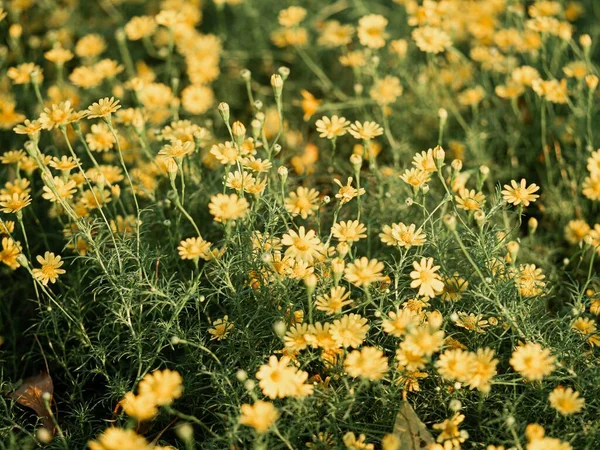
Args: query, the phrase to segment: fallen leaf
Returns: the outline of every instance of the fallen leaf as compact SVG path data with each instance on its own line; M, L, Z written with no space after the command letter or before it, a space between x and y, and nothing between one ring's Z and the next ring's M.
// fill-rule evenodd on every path
M402 401L399 410L394 427L394 433L400 440L400 445L399 450L421 450L426 448L435 442L433 437L416 413L408 401Z
M16 391L11 394L11 398L18 403L34 410L40 419L44 427L48 429L54 436L55 430L54 424L52 421L49 413L46 408L43 398L44 393L50 393L50 405L52 401L53 391L53 381L49 374L42 372L40 375L27 378Z

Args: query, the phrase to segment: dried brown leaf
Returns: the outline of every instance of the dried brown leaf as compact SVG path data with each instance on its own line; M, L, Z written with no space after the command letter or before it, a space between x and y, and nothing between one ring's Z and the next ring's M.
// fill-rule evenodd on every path
M394 433L400 440L400 446L399 450L422 450L435 442L433 437L425 425L420 419L408 401L402 401L399 410L394 427Z
M51 404L54 389L52 379L48 373L41 373L40 375L27 378L18 389L11 394L11 398L18 403L24 406L31 408L39 417L44 427L51 431L54 435L55 429L49 413L46 408L43 398L44 393L49 393L51 397L50 402Z

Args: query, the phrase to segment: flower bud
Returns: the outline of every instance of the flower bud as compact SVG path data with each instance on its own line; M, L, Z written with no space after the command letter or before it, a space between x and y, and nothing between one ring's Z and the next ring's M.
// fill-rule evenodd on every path
M451 164L452 169L456 172L460 172L462 170L463 164L461 160L459 159L454 159Z
M22 26L18 24L12 24L9 28L9 33L10 37L14 39L18 39L21 37L23 30Z
M588 34L584 34L580 36L579 41L580 45L585 49L589 49L591 47L592 43L592 39L590 35Z
M235 139L239 146L244 141L246 132L246 127L239 121L235 121L232 126L232 133Z
M284 81L280 74L273 74L271 77L271 85L273 89L274 93L276 99L280 98L282 93Z
M318 280L315 274L313 272L312 274L308 274L304 279L304 281L307 291L307 292L311 296L314 291L316 287Z
M218 106L218 110L224 122L229 123L230 115L230 109L229 105L225 102L221 102Z
M588 87L591 91L594 91L597 87L599 83L599 79L597 75L590 74L585 77L585 80Z
M192 426L188 423L181 423L176 427L175 431L178 438L185 442L192 442L194 438L194 431Z
M432 153L436 163L436 165L439 170L444 163L445 156L445 152L443 148L439 145L434 148Z
M352 154L350 157L350 162L353 166L355 170L355 171L359 171L362 165L363 160L361 155L357 154Z
M528 220L528 224L529 232L531 235L535 234L536 231L538 226L538 221L536 218L532 217Z
M252 134L255 140L256 139L259 137L259 136L261 132L262 124L259 120L255 119L251 121L251 124Z
M452 214L447 214L443 217L443 221L446 227L451 231L455 231L457 225L456 220L456 216Z
M281 76L283 81L286 81L289 76L290 72L290 70L289 68L285 66L282 66L278 68L278 72Z
M52 441L53 437L52 433L46 428L44 427L40 427L36 432L36 436L37 440L43 444L48 444Z
M240 76L244 81L249 82L251 79L251 75L252 77L251 71L247 69L244 69L240 71Z
M512 241L507 244L507 249L509 253L511 260L511 262L515 263L520 249L520 245L517 241Z
M279 144L275 144L273 147L273 156L274 156L278 155L281 151L282 150L282 146Z
M480 210L478 210L474 213L474 217L479 228L481 229L484 225L486 221L486 216L484 212Z
M448 113L446 109L442 108L441 108L439 109L438 110L438 118L439 118L441 123L445 124L447 120L448 116Z
M278 321L273 324L273 328L275 332L278 336L282 337L284 336L286 332L286 328L287 328L284 322L280 320L281 321Z

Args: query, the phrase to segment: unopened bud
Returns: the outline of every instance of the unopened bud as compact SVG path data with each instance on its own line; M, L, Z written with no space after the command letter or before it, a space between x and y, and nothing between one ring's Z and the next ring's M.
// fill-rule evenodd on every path
M175 430L177 435L182 441L187 442L192 442L194 438L194 431L192 426L188 423L182 423L177 426Z
M251 71L247 69L244 69L240 71L240 76L243 80L248 82L249 81L251 80L251 75L252 77Z
M482 228L484 225L486 221L486 216L484 212L480 210L478 210L474 213L474 217L479 228Z
M579 41L580 45L585 49L589 49L591 47L592 43L592 39L590 35L588 34L584 34L580 36Z
M283 88L284 81L280 74L273 74L271 77L271 85L273 89L275 96L277 100L281 96Z
M590 74L585 77L585 80L588 87L591 91L594 91L597 87L599 83L599 79L597 75Z
M451 164L452 169L457 172L460 172L462 169L463 165L462 161L458 159L454 159Z
M36 436L37 440L43 444L48 444L52 441L53 437L52 433L46 428L44 427L40 427L36 432Z
M515 241L512 241L507 244L507 249L509 253L511 260L514 263L516 261L520 247L519 243Z
M447 214L443 217L443 221L446 227L451 231L455 231L456 229L456 216L452 214Z
M438 110L438 117L440 120L440 122L445 123L446 122L448 117L448 113L446 109L442 108L441 108L439 109Z
M442 166L445 158L445 153L444 149L440 146L438 144L433 150L433 156L436 162L436 166L438 166L438 168Z
M273 328L275 332L278 336L282 337L285 335L286 331L286 326L284 322L280 320L281 321L278 321L273 324Z
M314 291L316 287L318 280L315 274L313 273L308 275L304 278L304 282L307 289L308 294L311 295Z
M230 109L229 105L225 102L221 102L218 106L218 110L224 122L229 123L230 115Z
M18 39L21 37L23 30L22 26L18 24L12 24L9 28L9 33L10 37L14 39Z
M246 131L246 127L239 121L235 121L232 126L232 133L238 144L238 145L242 145L241 144L245 138Z
M359 171L362 165L363 160L361 155L357 154L352 154L350 157L350 162L354 167L355 171Z
M286 81L290 74L290 70L289 68L285 66L282 66L278 68L278 72L281 76L284 82L285 81Z
M536 231L538 226L538 221L536 218L532 217L528 220L528 224L529 232L531 235L535 234Z

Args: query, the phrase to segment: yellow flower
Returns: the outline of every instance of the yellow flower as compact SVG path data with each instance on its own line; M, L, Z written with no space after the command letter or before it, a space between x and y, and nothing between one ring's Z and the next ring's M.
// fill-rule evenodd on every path
M129 40L139 40L143 38L152 34L155 30L157 26L156 22L154 18L150 16L136 16L131 18L125 26L125 32Z
M52 104L50 108L45 108L41 115L40 114L39 122L42 128L47 130L51 130L56 127L64 126L74 121L79 119L80 116L71 108L71 102L68 100L57 104Z
M476 211L482 208L486 201L485 196L482 192L478 192L474 190L461 189L458 194L455 198L457 204L457 208L462 209L466 211Z
M303 121L308 121L313 114L315 114L320 105L321 105L322 101L317 99L309 92L305 90L301 90L300 92L302 96L301 107L304 113Z
M382 327L385 333L389 334L396 337L402 337L411 329L419 324L419 318L417 314L411 310L405 309L400 310L397 306L396 311L388 311L388 318L383 319L382 323Z
M343 440L346 450L375 450L375 445L366 442L366 437L364 434L360 434L357 438L353 432L349 432L344 435Z
M465 382L469 380L476 367L476 359L475 354L459 349L450 349L441 354L435 364L440 375L447 381L456 381Z
M319 133L321 138L336 139L337 137L345 135L350 124L350 122L344 117L338 117L337 115L333 115L331 118L324 116L320 119L315 122L316 128Z
M211 108L215 102L214 92L210 87L202 85L193 84L185 88L181 93L181 97L183 108L190 113L197 115L203 114Z
M357 189L352 186L353 178L349 177L346 184L347 185L343 185L339 179L334 179L334 183L335 183L341 188L335 196L335 197L340 200L340 204L345 204L351 201L352 199L365 194L365 189L363 188Z
M80 57L85 58L92 58L97 56L104 52L106 48L106 42L103 37L98 34L89 34L79 39L75 47L75 54Z
M515 205L519 205L521 204L526 207L531 203L535 202L540 195L535 194L540 188L534 183L528 186L525 179L521 179L520 184L515 180L511 180L511 185L504 185L504 190L501 191L506 202Z
M385 33L385 29L389 21L383 15L370 14L360 18L358 24L358 37L361 45L371 48L376 49L384 47L386 42L387 34Z
M555 359L550 353L550 349L543 349L541 345L536 343L528 343L519 345L512 354L510 361L509 361L514 370L518 372L524 377L531 381L540 380L551 373L555 367Z
M62 178L58 177L54 177L52 181L43 187L43 192L42 197L47 200L54 203L54 202L67 200L72 198L77 191L77 187L75 181L71 180L65 182Z
M59 46L55 46L54 48L44 53L44 57L48 60L58 65L64 65L64 63L69 61L74 58L74 54L69 50L63 48Z
M158 411L154 396L152 395L134 395L133 392L128 392L120 402L124 411L127 415L136 419L139 421L145 421L153 418L157 415Z
M126 430L114 427L106 429L95 441L89 441L88 444L90 450L151 450L151 446L144 437L139 435L133 429Z
M441 430L440 434L437 438L437 442L444 442L449 441L453 447L447 447L450 448L460 448L460 444L466 440L466 436L462 434L458 428L460 424L464 421L465 417L463 414L456 413L453 417L437 424L432 425L435 430Z
M192 260L197 261L198 259L202 259L209 260L210 258L209 254L211 243L199 237L185 239L179 243L178 252L182 260Z
M315 304L317 310L323 311L327 314L331 315L340 313L345 305L351 304L350 294L345 287L339 286L331 288L330 293L321 295L318 296Z
M388 359L384 356L383 351L374 347L364 347L360 350L353 350L346 358L344 362L344 368L349 375L353 377L359 377L373 381L381 379L388 370Z
M477 389L482 392L485 393L489 392L490 388L490 381L497 373L496 367L499 362L498 360L494 358L495 353L494 350L487 348L481 348L477 350L475 357L475 368L466 381L471 389Z
M382 232L379 236L382 242L389 246L395 246L407 248L414 246L422 246L426 241L426 236L421 229L416 229L416 224L411 224L408 226L402 223L395 224L395 223L390 226L386 225L382 228Z
M443 291L441 295L441 299L445 301L458 301L462 298L462 294L468 287L468 282L460 277L458 273L454 273L451 277L446 277L443 279L444 283L444 287Z
M284 337L284 344L286 348L290 350L295 352L300 351L305 349L310 345L311 339L309 329L309 324L303 323L298 323L290 328L286 333Z
M289 28L293 27L299 24L305 17L307 13L306 9L298 6L292 6L280 11L278 15L278 21L281 26Z
M384 264L376 259L370 259L363 257L347 265L344 272L345 274L345 279L357 286L368 286L374 282L383 280L382 271L384 267Z
M403 93L403 88L398 77L391 76L387 76L382 79L378 80L370 90L369 93L371 98L376 101L380 105L387 105L395 102Z
M249 208L249 203L245 198L241 198L234 194L227 195L225 194L217 194L211 198L209 205L210 214L213 215L216 222L226 222L230 220L236 220L246 216Z
M17 261L17 257L21 254L21 247L20 242L16 241L9 237L2 237L2 249L0 252L0 261L8 266L13 270L14 270L20 267L20 263Z
M561 386L559 386L550 393L549 398L550 405L562 415L569 415L581 412L585 404L585 399L578 397L581 395L570 387L565 389Z
M570 244L575 245L579 244L587 236L591 229L589 225L583 220L570 220L564 229L565 238Z
M568 102L568 96L567 81L564 79L560 81L556 80L550 80L546 81L539 78L532 82L532 89L540 96L553 103L564 104Z
M371 121L367 121L363 122L356 121L350 125L349 132L355 139L369 140L375 137L382 135L384 130L380 125L375 122Z
M420 349L412 347L410 343L402 342L396 352L396 359L398 368L401 372L405 370L414 371L424 368L427 361L426 355Z
M452 41L446 32L438 28L427 26L413 29L412 37L416 43L417 47L424 52L437 54L444 51L452 46Z
M247 404L241 405L241 415L239 420L240 424L252 427L259 433L265 433L275 422L279 416L279 413L276 407L270 402L258 400L253 405Z
M300 216L304 219L313 214L318 210L319 206L317 202L319 193L316 189L310 189L303 187L298 187L296 192L291 192L285 201L285 209L294 216Z
M282 244L287 247L285 254L290 257L312 263L320 254L322 250L321 242L314 230L306 231L304 226L300 226L297 232L290 229L282 238Z
M101 99L97 102L94 102L87 110L87 118L101 118L110 117L111 114L114 113L122 107L119 103L119 100L115 100L114 97L109 98L107 97Z
M157 405L161 406L168 405L181 396L183 391L181 375L176 371L166 370L156 370L151 373L144 376L138 387L139 395L148 395L153 396Z
M211 340L222 340L226 338L234 327L234 324L228 320L228 316L226 314L224 317L216 320L212 322L212 328L207 329L210 335L211 333Z
M284 398L292 394L295 389L295 375L296 371L293 367L289 367L290 358L285 356L278 360L276 356L271 356L268 363L261 366L255 376L259 381L259 385L264 395L272 399L279 398Z
M431 172L423 170L416 168L408 169L400 177L403 181L411 186L415 189L419 188L429 181L431 177Z
M413 262L414 271L410 272L410 276L413 280L410 286L413 288L419 288L418 295L432 298L436 296L436 294L442 292L444 288L444 284L437 272L441 266L434 266L433 258L423 258L418 262Z
M17 213L26 207L31 204L31 198L28 193L23 192L19 193L16 192L11 195L4 195L0 196L0 203L1 211L5 213Z
M429 326L421 326L410 330L403 343L405 349L417 355L421 355L430 356L439 350L443 344L445 335L444 331L435 329Z
M367 319L357 314L348 314L334 321L331 327L331 334L337 345L345 348L350 347L356 348L360 346L366 337L369 327Z
M365 226L361 223L356 220L352 221L342 221L338 223L333 226L331 231L333 236L341 242L357 242L361 239L367 237L365 233L367 230Z
M7 72L7 76L12 80L14 84L29 84L32 80L32 74L37 74L37 82L41 84L42 78L42 69L34 63L24 63L14 67L9 68Z

